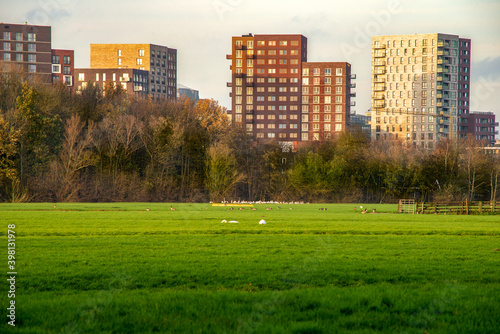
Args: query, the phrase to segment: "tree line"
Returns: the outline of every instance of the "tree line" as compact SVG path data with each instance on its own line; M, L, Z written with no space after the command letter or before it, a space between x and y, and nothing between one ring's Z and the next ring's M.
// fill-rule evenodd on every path
M72 94L62 85L46 85L27 80L20 72L0 75L0 202L44 201L49 202L111 202L115 201L196 202L231 200L262 201L351 202L391 202L400 198L416 198L427 201L478 200L498 199L497 190L500 172L498 158L479 149L482 145L471 138L456 141L444 140L431 152L417 149L397 141L369 141L363 134L348 132L329 140L306 143L293 150L285 149L277 141L259 142L245 134L245 130L230 124L222 107L214 100L159 102L131 97L110 82L103 90L91 84L77 94Z

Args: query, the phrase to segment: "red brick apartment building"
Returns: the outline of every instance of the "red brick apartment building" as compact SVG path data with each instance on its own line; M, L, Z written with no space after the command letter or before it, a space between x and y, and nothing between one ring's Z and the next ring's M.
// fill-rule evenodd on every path
M72 93L74 91L74 50L52 49L52 84L62 83L68 87Z
M5 71L17 70L31 74L37 79L43 82L50 83L52 79L51 68L51 26L42 26L23 24L11 24L2 22L0 25L0 60L4 65L0 70Z
M291 145L300 141L319 140L348 129L351 101L351 78L350 63L307 63L307 38L301 35L254 35L250 34L232 38L232 54L225 57L231 61L232 81L227 85L231 88L232 106L228 113L233 122L245 128L248 134L260 140L275 139Z

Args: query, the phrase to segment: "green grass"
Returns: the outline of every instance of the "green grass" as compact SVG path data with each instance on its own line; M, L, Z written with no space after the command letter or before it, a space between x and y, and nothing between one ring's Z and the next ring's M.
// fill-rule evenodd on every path
M351 205L279 205L257 205L257 212L247 209L242 211L202 204L173 204L175 211L170 211L170 204L117 203L103 204L58 204L55 210L51 204L0 204L2 254L6 254L6 230L8 224L16 224L16 243L18 280L16 284L17 326L14 331L3 322L0 332L39 333L326 333L498 333L500 308L500 251L500 216L403 215L395 213L396 205L368 205L369 210L375 208L379 214L362 214ZM239 220L240 224L221 224L222 219ZM259 219L266 219L268 225L258 225Z

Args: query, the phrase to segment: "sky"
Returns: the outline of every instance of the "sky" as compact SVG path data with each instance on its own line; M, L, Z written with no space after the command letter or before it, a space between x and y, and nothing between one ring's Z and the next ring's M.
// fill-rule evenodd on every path
M75 67L90 67L90 43L147 43L164 45L178 50L178 83L200 91L200 98L213 98L226 107L230 107L229 89L225 83L231 80L230 63L225 54L231 54L231 37L250 33L257 34L302 34L308 38L308 61L348 61L356 75L356 112L363 115L370 107L371 36L423 33L448 33L472 39L471 90L471 111L493 111L500 118L500 19L500 0L422 0L418 1L400 0L312 0L306 1L284 0L156 0L139 1L135 0L109 0L105 1L89 0L0 0L0 21L8 23L25 23L52 26L52 48L75 50Z

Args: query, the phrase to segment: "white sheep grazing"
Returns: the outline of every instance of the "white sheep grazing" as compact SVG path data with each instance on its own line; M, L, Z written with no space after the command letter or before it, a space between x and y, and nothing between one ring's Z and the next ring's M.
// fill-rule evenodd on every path
M264 225L268 223L263 219L259 221L259 224Z
M234 220L228 222L227 220L222 220L221 223L240 223L238 221L234 221Z

